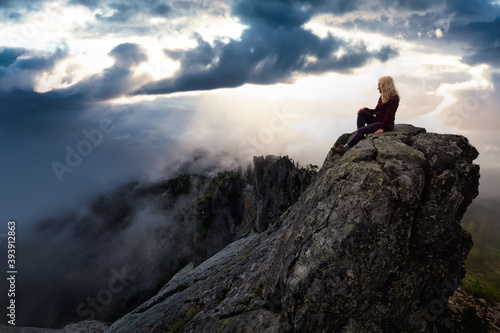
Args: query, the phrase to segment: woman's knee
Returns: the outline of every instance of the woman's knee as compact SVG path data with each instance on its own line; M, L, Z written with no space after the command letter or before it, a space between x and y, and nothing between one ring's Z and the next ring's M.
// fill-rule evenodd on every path
M360 121L366 124L370 124L376 121L376 116L369 112L370 111L363 110L358 113L357 119L358 125Z
M369 111L365 110L363 110L358 113L358 119L360 118L365 119L367 117L373 116L372 115Z

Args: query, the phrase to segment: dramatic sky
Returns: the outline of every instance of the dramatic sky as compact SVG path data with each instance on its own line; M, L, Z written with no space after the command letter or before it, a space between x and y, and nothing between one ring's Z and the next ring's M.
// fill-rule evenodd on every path
M302 164L321 164L332 144L341 133L354 131L356 111L363 106L374 107L378 98L377 81L380 76L392 75L402 97L395 121L425 127L428 131L466 135L480 153L477 163L481 165L481 195L485 198L498 198L500 159L500 2L496 0L202 0L103 0L0 0L0 143L2 154L0 169L2 193L0 203L2 233L9 219L15 219L22 230L41 218L82 204L86 199L131 179L152 180L178 172L179 161L204 154L220 163L221 168L249 162L255 154L288 155Z

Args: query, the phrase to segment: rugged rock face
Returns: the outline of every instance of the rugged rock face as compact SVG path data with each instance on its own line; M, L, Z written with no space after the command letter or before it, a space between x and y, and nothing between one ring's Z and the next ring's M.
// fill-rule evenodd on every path
M280 157L269 155L265 157L254 157L254 171L255 175L254 190L256 215L255 224L255 229L259 232L265 231L268 227L270 223L283 214L290 205L293 204L309 185L314 177L314 171L295 167L293 162L287 157Z
M467 207L478 193L479 167L471 162L479 155L463 136L433 134L409 125L397 125L394 131L368 137L341 157L330 152L315 180L292 206L263 233L252 234L231 244L198 266L189 265L175 275L158 294L113 324L106 332L370 332L453 330L452 325L442 318L449 297L465 274L464 261L472 245L471 236L460 227L459 222Z

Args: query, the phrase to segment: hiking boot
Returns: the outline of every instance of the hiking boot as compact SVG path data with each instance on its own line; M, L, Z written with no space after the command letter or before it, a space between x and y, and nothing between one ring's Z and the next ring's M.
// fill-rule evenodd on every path
M332 148L332 150L336 153L340 155L344 155L345 153L348 149L343 147L344 146L340 146L337 148Z

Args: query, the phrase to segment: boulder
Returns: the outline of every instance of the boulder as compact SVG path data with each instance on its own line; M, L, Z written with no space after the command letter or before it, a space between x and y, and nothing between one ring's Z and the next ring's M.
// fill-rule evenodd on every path
M317 176L295 203L269 225L265 232L251 234L234 242L198 266L188 266L171 279L158 294L111 325L105 332L346 332L453 331L453 323L446 319L446 304L465 274L464 262L472 246L471 236L462 229L459 223L467 207L478 194L479 166L472 163L479 154L464 136L427 133L424 129L406 125L397 125L394 131L369 136L342 156L330 152Z

